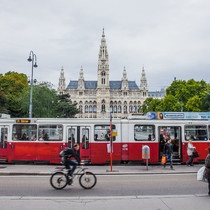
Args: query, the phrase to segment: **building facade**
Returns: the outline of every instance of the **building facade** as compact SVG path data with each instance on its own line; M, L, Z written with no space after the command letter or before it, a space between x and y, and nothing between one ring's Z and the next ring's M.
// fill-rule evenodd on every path
M134 114L141 114L141 107L144 101L148 96L148 89L146 75L143 67L139 77L140 85L139 87L135 81L129 81L127 77L126 67L122 71L122 79L117 81L110 81L109 74L109 59L105 35L103 30L100 47L98 60L97 81L87 81L85 80L83 68L81 67L78 80L70 80L69 84L66 86L65 78L64 74L64 70L62 67L60 74L58 88L58 94L64 94L69 93L72 103L77 103L78 108L80 112L76 117L81 118L106 118L110 117L110 112L112 113L112 117L117 118L125 118L129 115Z

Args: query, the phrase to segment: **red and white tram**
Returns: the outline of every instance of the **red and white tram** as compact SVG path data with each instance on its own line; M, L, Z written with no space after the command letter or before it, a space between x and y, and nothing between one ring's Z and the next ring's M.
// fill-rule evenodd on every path
M54 164L60 163L59 152L66 147L71 146L76 142L80 144L80 155L81 159L92 164L104 164L110 162L110 155L108 151L108 146L110 143L110 119L82 119L76 118L70 119L34 118L30 119L0 118L0 161L9 163L22 161L37 162L45 162ZM165 135L169 135L174 145L174 152L173 157L175 161L182 163L186 162L188 158L186 148L190 135L194 138L193 143L200 156L194 161L203 161L207 154L207 148L210 147L210 113L199 114L199 118L193 117L194 119L181 118L179 113L165 113L160 114L161 119L154 119L154 113L148 115L148 119L137 118L132 117L129 119L112 119L112 133L113 151L112 158L113 162L127 162L134 161L143 162L142 155L142 146L147 145L150 149L150 156L149 163L159 163L161 158L164 142L163 140ZM191 114L188 118L193 118Z

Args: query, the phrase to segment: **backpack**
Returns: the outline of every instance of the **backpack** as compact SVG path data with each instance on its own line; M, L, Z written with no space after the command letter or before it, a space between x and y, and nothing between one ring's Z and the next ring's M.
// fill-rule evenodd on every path
M66 148L59 153L59 157L63 157L67 156L67 151L69 148L68 147Z

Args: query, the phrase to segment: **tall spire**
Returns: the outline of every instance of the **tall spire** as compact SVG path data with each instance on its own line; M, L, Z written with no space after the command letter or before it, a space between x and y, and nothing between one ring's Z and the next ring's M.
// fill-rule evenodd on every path
M99 51L98 66L98 88L109 88L109 65L108 54L106 42L104 30L104 28L102 34L100 49Z
M78 83L78 89L84 89L85 88L84 81L84 75L82 66L81 66L79 78Z
M124 66L123 75L121 89L124 90L128 90L128 82L126 69Z
M143 96L145 96L145 98L148 94L148 89L146 75L144 68L144 67L143 65L142 70L140 84L140 90L143 91Z
M62 66L59 79L58 87L58 91L59 93L63 93L65 91L66 87L65 79L63 66Z

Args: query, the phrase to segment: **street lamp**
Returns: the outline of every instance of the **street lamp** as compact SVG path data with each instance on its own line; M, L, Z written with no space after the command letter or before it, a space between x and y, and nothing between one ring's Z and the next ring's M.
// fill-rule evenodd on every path
M30 51L29 57L28 60L27 58L28 62L32 62L32 68L30 82L30 98L29 113L29 118L32 118L32 102L33 86L33 82L34 84L33 77L33 68L37 68L38 67L37 63L37 59L35 53L34 55L33 51Z

